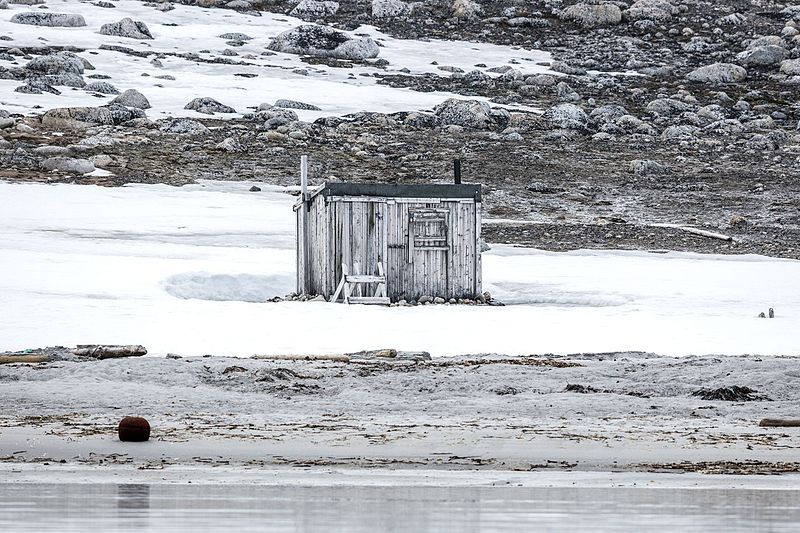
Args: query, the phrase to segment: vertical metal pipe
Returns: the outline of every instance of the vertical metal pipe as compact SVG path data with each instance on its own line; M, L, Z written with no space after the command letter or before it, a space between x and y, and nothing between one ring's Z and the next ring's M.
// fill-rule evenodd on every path
M455 159L453 160L454 182L456 184L461 184L461 160L459 159Z
M301 294L308 294L309 290L310 271L309 254L308 215L308 178L307 174L308 170L308 155L301 155L301 203L300 210L302 231L301 252L302 256L301 260L303 268L303 277L301 290Z

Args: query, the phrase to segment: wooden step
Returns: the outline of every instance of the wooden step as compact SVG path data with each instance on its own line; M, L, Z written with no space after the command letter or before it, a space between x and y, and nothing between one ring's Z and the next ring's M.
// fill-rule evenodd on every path
M351 304L361 304L384 305L389 305L391 300L387 297L371 296L350 296L347 301Z
M386 276L368 275L357 275L346 275L346 282L351 283L386 283Z

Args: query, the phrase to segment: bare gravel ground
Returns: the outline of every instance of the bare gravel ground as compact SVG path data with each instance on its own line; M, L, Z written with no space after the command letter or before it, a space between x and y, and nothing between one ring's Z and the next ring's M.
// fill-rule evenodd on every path
M173 359L145 358L84 362L63 361L33 365L0 366L4 410L0 419L0 461L11 464L118 466L142 469L195 466L219 467L320 466L516 470L562 469L580 471L688 471L723 474L773 474L799 471L800 428L759 428L761 418L796 418L800 397L798 357L690 357L678 359L638 353L527 357L471 356L413 362L378 360L355 362L270 361L219 357ZM124 415L146 416L154 429L150 443L120 443L115 426ZM724 387L735 401L702 399Z

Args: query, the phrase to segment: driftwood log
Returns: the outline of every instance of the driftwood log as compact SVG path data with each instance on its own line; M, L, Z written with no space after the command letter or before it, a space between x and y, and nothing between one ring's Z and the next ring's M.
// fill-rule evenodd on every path
M0 364L25 363L34 363L47 362L52 360L52 358L48 356L44 355L0 355Z
M764 427L800 427L800 419L762 419L759 424L759 426Z
M673 228L704 237L717 239L729 242L733 241L733 237L728 235L704 230L688 226L683 226L676 224L655 224L656 227Z
M145 347L141 345L79 345L72 351L75 356L86 356L101 359L129 357L134 357L146 355L147 351Z

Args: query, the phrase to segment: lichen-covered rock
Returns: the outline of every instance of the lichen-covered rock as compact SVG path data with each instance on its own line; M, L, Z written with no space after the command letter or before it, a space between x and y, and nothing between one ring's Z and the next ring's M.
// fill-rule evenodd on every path
M94 82L87 84L83 89L88 92L94 92L102 94L113 95L118 95L119 91L111 84L107 82Z
M483 10L480 4L472 0L454 0L452 7L453 16L457 18L468 19L475 19L479 17Z
M782 73L791 76L800 76L800 59L789 59L781 62L780 71Z
M218 36L218 37L226 40L239 41L248 41L253 39L253 38L243 33L235 32L231 32L229 33L225 33Z
M765 46L758 46L754 48L743 51L736 56L737 61L742 65L746 67L753 66L771 66L782 62L786 56L786 51L783 47L774 45L767 45Z
M704 66L694 70L685 77L690 81L701 83L720 84L737 83L743 81L747 78L747 73L746 69L738 65L727 63L716 63Z
M0 9L8 9L8 4L7 0L0 0Z
M665 21L670 19L678 13L678 9L668 0L637 0L626 10L623 13L624 18L631 21L645 20L660 21Z
M51 109L42 115L41 120L44 126L54 129L83 129L95 125L113 125L113 120L110 110L105 107L68 107Z
M206 97L199 98L196 98L189 102L183 109L192 110L200 113L212 115L215 113L236 113L235 109L219 102L212 98Z
M305 110L320 110L321 108L314 105L292 100L284 99L280 99L275 102L274 106L278 108L294 109Z
M114 125L118 125L138 119L146 118L146 114L142 109L126 107L112 102L109 105L105 106L109 111L111 115L112 122Z
M25 69L44 75L54 75L68 73L80 75L84 73L85 64L81 59L73 53L69 52L58 52L50 54L36 57L25 65Z
M205 133L209 131L207 127L201 123L190 119L170 119L161 125L160 130L167 133L184 134L196 134Z
M104 35L123 37L141 40L150 40L154 38L145 23L140 21L135 21L127 17L118 22L105 24L101 26L100 33Z
M372 16L379 19L388 18L396 18L405 17L411 14L412 10L412 5L399 0L372 0Z
M134 89L128 89L111 101L111 103L139 109L149 109L151 106L146 97L138 91Z
M650 160L633 160L630 165L630 171L635 174L640 175L656 175L669 173L670 170L668 166L662 164L656 161Z
M510 121L510 114L505 109L493 108L486 102L475 100L448 99L435 107L434 111L442 126L452 125L475 129L505 129Z
M338 12L340 6L338 2L332 1L308 0L301 0L289 14L292 16L308 21L312 21L334 15Z
M51 13L45 12L24 12L15 14L11 19L11 23L50 27L82 27L87 25L83 16L78 14Z
M253 115L247 115L250 119L261 123L259 128L267 131L276 129L282 126L288 125L298 120L299 118L296 112L290 109L275 107L271 108L262 110Z
M669 142L672 141L692 141L696 140L696 135L699 131L699 128L689 125L674 125L666 128L661 135L661 140Z
M547 121L552 128L579 130L585 130L590 119L582 108L574 104L565 103L559 104L548 109L543 115L543 119Z
M53 157L43 160L40 166L43 170L50 171L57 171L78 174L84 174L92 172L95 170L95 166L91 161L84 159L80 159L65 157Z
M354 39L344 33L327 26L303 25L281 33L273 39L268 48L274 51L295 54L351 60L361 60L374 58L378 56L379 50L377 43L369 37Z
M579 3L568 7L560 13L561 20L569 20L577 22L585 27L590 28L615 25L620 23L622 19L622 12L618 6L613 4L607 3L596 5L583 3Z
M683 101L671 98L658 98L648 103L646 110L653 114L667 117L677 115L692 109L691 105Z

